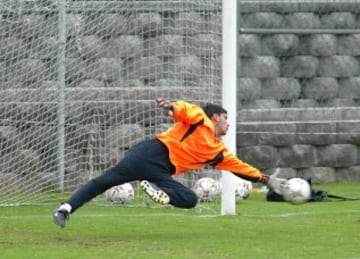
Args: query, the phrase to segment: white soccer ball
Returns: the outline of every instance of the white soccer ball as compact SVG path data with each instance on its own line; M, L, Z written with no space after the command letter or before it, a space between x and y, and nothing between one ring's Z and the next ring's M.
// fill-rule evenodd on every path
M283 190L283 197L285 201L295 204L301 204L307 202L311 197L311 187L309 183L305 180L301 178L292 178L285 182Z
M106 200L110 202L115 204L119 204L123 205L128 204L133 200L135 196L135 192L133 186L129 183L124 183L124 184L112 187L105 192L105 196Z
M215 180L213 178L207 177L203 177L196 181L196 182L193 189L199 198L200 201L207 202L211 202L215 200L217 195L219 191L219 183Z
M236 183L235 190L235 199L236 203L238 203L245 199L249 197L252 191L253 187L251 182L246 180L242 179L239 178Z

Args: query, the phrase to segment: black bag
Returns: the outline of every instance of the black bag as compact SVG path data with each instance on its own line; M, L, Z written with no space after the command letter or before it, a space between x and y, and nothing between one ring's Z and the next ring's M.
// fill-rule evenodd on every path
M326 191L322 190L317 190L312 188L311 178L309 177L301 177L305 180L310 184L311 190L311 197L309 201L310 202L314 202L323 201L328 198L333 198L341 200L360 200L360 198L348 198L340 196L329 194ZM266 196L266 200L272 202L283 202L284 200L283 196L271 190L269 190Z

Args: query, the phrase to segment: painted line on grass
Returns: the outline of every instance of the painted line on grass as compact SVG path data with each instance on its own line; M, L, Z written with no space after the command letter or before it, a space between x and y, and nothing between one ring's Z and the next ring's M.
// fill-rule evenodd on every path
M81 219L81 217L85 218L110 217L167 217L194 217L205 218L218 217L222 215L216 214L212 214L206 215L208 214L198 215L189 215L178 213L160 213L138 214L88 214L84 215L80 213L77 214L73 216ZM50 215L0 215L0 219L25 219L44 218L52 218L52 217L51 213Z
M94 218L99 217L187 217L204 218L208 218L223 217L219 214L210 214L192 215L188 215L180 213L159 213L137 214L136 213L130 214L88 214L84 215L80 213L73 216L79 218L84 217L88 218L90 217ZM311 211L303 211L301 212L294 212L274 214L242 214L241 212L234 216L256 218L254 217L266 218L270 217L275 218L282 218L302 216L324 215L330 213L327 211L319 211L315 212ZM0 215L0 219L23 219L44 218L51 218L52 216L51 214L49 215ZM345 214L359 214L360 210L344 210L346 211L334 212L332 214L342 215Z
M316 211L318 212L310 211L303 211L301 212L293 212L274 214L242 214L240 213L241 216L248 217L264 217L283 218L288 217L305 216L310 215L308 216L319 215L326 215L330 213L327 211ZM332 212L332 214L338 214L336 215L342 214L340 215L347 214L356 214L360 212L360 210L344 210L346 211Z

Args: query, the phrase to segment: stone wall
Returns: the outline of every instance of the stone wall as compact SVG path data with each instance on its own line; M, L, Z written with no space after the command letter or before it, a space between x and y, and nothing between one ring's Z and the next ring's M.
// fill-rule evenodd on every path
M360 181L360 105L360 5L349 0L342 3L311 2L275 3L271 1L257 1L241 4L241 21L242 33L239 40L240 54L239 102L238 123L238 153L241 158L265 171L270 171L279 166L283 175L288 177L301 176L311 176L314 182ZM274 32L244 33L255 29L267 29ZM311 29L318 33L309 31Z
M325 108L308 109L304 108L253 110L243 110L239 112L238 131L237 139L239 156L246 161L266 171L270 168L280 167L283 175L288 177L301 176L311 176L314 182L355 181L360 181L359 165L360 151L360 116L359 109L355 107L351 108L338 107L338 108Z
M300 1L291 3L274 3L270 1L257 1L255 2L247 2L241 5L241 26L244 31L251 29L264 29L273 30L273 33L263 33L241 34L239 41L240 50L241 76L239 80L239 105L243 108L249 108L310 107L340 107L359 106L360 92L360 71L359 66L360 58L360 27L359 4L346 0L342 4L336 3ZM314 34L309 30L318 31ZM281 33L282 29L286 33ZM343 30L342 32L333 30Z

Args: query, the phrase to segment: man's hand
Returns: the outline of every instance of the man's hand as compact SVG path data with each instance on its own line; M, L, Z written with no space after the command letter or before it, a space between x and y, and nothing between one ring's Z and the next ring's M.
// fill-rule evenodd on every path
M166 100L162 98L157 98L156 101L158 105L164 109L164 111L165 115L172 116L173 112L173 107L172 102Z
M286 181L287 181L286 179L277 177L277 176L280 172L279 168L278 170L277 168L274 173L270 176L266 176L264 175L261 180L263 183L267 185L270 189L279 194L282 195L283 191L283 187Z

